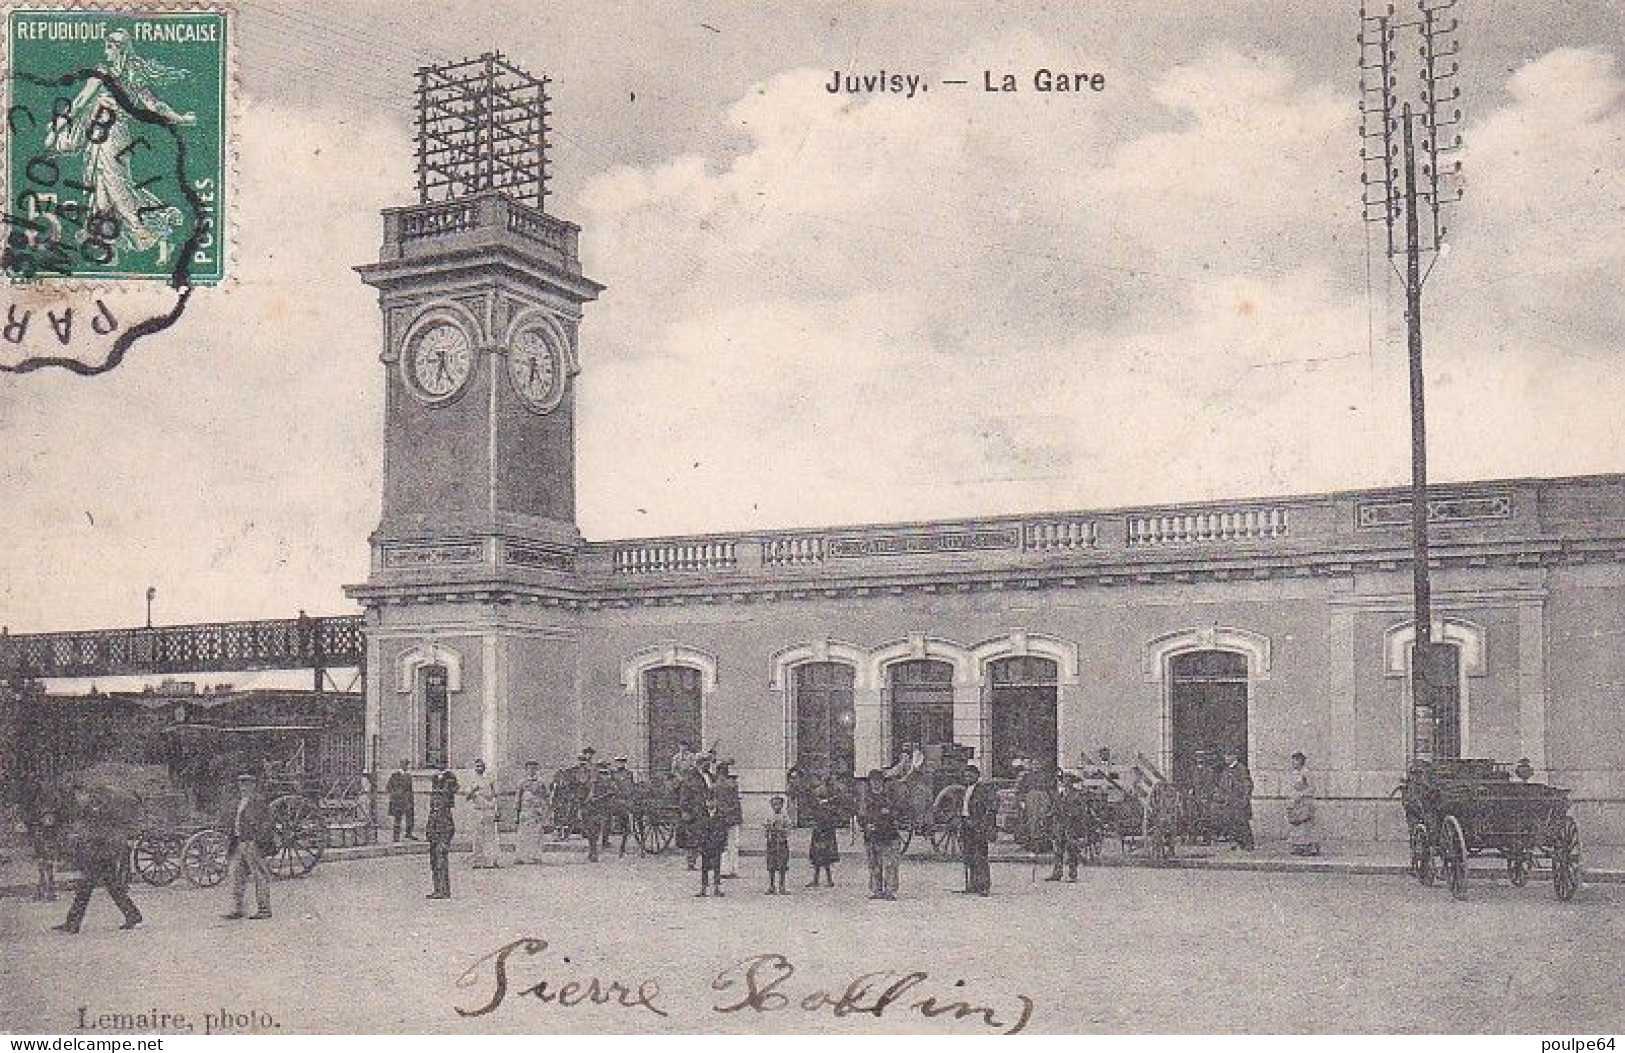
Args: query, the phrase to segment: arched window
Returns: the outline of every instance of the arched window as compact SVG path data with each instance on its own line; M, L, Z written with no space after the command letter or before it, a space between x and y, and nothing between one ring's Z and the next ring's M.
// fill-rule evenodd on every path
M1194 785L1197 768L1204 765L1216 771L1226 753L1234 753L1244 764L1248 761L1248 657L1232 650L1191 650L1168 658L1170 735L1172 778L1178 785Z
M1015 777L1014 760L1022 758L1044 767L1052 767L1058 764L1058 664L1047 658L1029 655L999 659L988 664L991 731L990 754L995 778Z
M793 675L793 699L795 718L795 764L804 773L814 776L855 774L856 763L854 691L856 669L851 665L837 662L808 662L795 667Z
M679 665L660 665L643 671L643 688L647 717L648 764L651 771L663 771L683 742L695 749L703 749L702 700L702 675L700 669Z
M423 759L425 767L436 768L449 764L449 720L448 671L445 665L436 663L420 667L419 674L424 705Z
M953 665L945 661L925 659L896 662L889 666L891 754L894 760L908 743L921 746L954 742Z

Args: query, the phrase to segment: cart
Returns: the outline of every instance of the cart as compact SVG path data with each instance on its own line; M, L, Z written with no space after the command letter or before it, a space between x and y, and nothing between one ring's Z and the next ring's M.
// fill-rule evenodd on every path
M674 842L681 819L681 811L677 796L675 780L657 776L635 784L630 805L630 818L634 838L645 855L658 855L664 853Z
M1475 855L1498 854L1504 861L1511 884L1523 888L1533 870L1550 869L1555 897L1563 902L1573 898L1581 883L1581 843L1577 824L1569 812L1568 791L1542 783L1513 780L1510 766L1485 759L1424 761L1414 765L1399 789L1410 833L1412 871L1422 885L1433 885L1441 873L1454 899L1466 899L1469 861Z
M358 781L349 778L326 786L309 763L323 729L306 725L218 725L190 721L165 728L175 766L182 771L187 790L185 797L196 812L223 815L232 797L228 788L238 772L259 770L269 803L275 846L265 860L270 872L281 879L308 874L321 860L330 842L329 817L362 814ZM159 879L173 869L197 885L217 884L225 874L228 837L217 822L184 832L186 824L162 825L137 838L131 864L145 881L144 865Z

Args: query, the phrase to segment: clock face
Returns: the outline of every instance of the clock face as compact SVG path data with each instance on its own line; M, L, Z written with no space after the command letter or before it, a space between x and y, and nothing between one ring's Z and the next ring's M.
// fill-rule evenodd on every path
M409 386L420 399L430 403L447 400L460 391L471 376L473 365L472 342L462 327L450 321L435 321L413 334L405 355L405 367Z
M540 413L547 413L556 406L563 394L564 378L563 364L555 343L541 326L534 325L523 328L513 337L508 353L508 371L514 390L531 410Z

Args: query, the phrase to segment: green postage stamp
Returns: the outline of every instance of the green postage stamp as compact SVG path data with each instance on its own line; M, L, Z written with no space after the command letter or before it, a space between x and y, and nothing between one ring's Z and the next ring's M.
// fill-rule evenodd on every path
M228 194L227 63L227 12L180 4L172 8L62 7L9 10L6 21L8 99L5 125L6 231L3 267L11 281L154 280L180 287L217 284L225 277L226 243L222 228Z

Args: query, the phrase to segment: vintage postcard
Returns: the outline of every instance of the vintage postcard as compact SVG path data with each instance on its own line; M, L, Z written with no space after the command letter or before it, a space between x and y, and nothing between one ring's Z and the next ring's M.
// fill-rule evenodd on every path
M0 217L0 1032L68 1050L120 1036L195 1043L242 1035L991 1035L1472 1036L1546 1050L1611 1049L1625 1009L1625 709L1625 3L1321 0L1012 5L985 0L560 4L533 0L23 0L0 7Z

